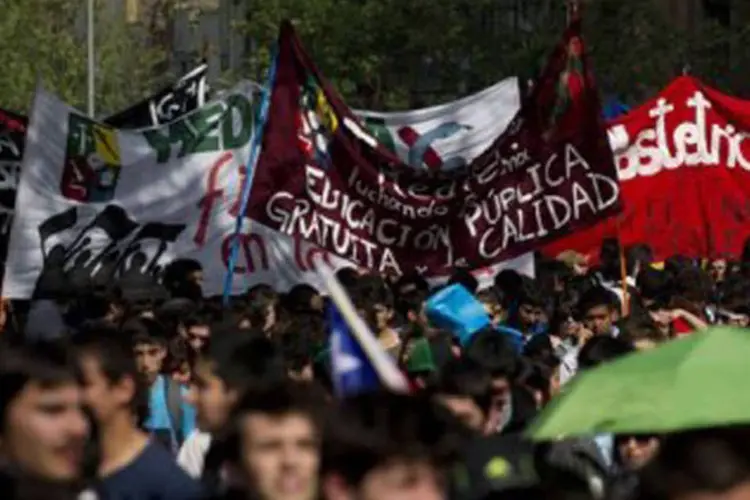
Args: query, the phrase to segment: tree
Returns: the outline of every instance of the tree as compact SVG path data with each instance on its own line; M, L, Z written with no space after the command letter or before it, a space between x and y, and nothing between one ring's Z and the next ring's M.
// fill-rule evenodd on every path
M0 32L3 36L0 52L3 70L0 74L0 106L24 113L28 110L38 79L47 90L54 92L67 102L81 109L85 109L86 95L86 82L85 3L78 0L4 0L3 14L0 18ZM155 73L154 68L165 61L167 54L163 47L153 46L142 26L127 24L123 16L105 7L104 0L97 0L96 15L96 58L97 114L101 116L117 111L144 97L168 79L169 75Z
M560 36L566 20L566 8L564 0L347 0L247 0L248 12L245 22L238 27L259 48L248 65L255 77L259 68L266 68L270 59L268 49L276 38L280 21L285 18L293 19L303 42L316 62L352 106L374 109L404 109L444 102L483 88L507 76L516 75L524 79L535 77ZM653 95L686 68L693 74L729 92L742 95L750 90L744 69L750 60L750 24L735 15L730 26L707 20L687 26L678 22L655 0L583 0L584 33L598 83L603 94L614 96L634 105ZM233 76L248 76L246 71Z

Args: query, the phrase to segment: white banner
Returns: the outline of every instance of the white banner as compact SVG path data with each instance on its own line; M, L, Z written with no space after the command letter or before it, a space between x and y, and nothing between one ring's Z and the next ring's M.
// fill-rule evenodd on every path
M92 121L43 90L37 91L29 125L24 163L17 196L18 212L13 224L3 286L4 297L16 299L31 298L38 284L58 274L61 267L71 275L90 276L103 283L111 283L113 276L129 272L153 274L174 257L194 258L204 266L204 291L208 296L222 292L253 132L257 85L244 83L184 118L159 128L137 131L120 130ZM395 114L367 114L370 122L375 115L397 138L405 126L424 135L446 123L457 123L468 132L438 137L442 132L418 144L420 151L433 150L453 164L478 153L505 128L520 105L515 78L457 102L431 109ZM237 294L258 283L268 283L282 292L303 281L320 288L316 264L321 258L336 268L352 265L306 242L294 240L258 224L244 224L232 291ZM529 254L500 265L533 276L533 259ZM476 273L482 283L490 281L494 270ZM410 150L403 147L402 151L408 158Z

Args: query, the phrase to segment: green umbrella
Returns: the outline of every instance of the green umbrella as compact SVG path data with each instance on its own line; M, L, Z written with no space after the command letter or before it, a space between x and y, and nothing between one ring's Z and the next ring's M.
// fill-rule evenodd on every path
M570 436L609 433L621 434L660 433L744 423L750 423L750 392L743 385L750 380L750 331L736 328L717 327L682 339L671 341L652 350L635 353L578 375L541 413L528 429L528 433L534 440L549 440Z

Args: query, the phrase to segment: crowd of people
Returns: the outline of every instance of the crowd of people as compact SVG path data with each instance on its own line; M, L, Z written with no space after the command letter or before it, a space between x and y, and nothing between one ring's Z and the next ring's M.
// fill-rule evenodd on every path
M202 269L197 262L180 259L166 267L159 283L142 276L99 285L61 273L55 285L43 287L32 301L11 303L1 319L5 329L0 350L0 488L7 499L93 498L118 500L199 499L324 500L417 499L594 498L687 500L750 498L750 428L735 426L664 435L593 435L532 444L523 433L535 416L580 373L638 350L647 350L718 323L746 327L750 321L750 250L741 260L717 259L707 263L677 256L655 264L647 245L621 250L616 240L604 241L595 267L582 255L569 251L553 259L537 256L535 280L510 270L500 271L491 287L481 287L469 271L458 268L447 285L460 285L484 305L490 324L459 339L455 332L438 327L424 304L439 290L415 273L392 279L349 268L336 272L357 310L412 385L408 394L374 390L343 397L337 392L326 317L329 298L309 285L298 285L284 294L260 284L224 306L220 297L204 297L201 289Z

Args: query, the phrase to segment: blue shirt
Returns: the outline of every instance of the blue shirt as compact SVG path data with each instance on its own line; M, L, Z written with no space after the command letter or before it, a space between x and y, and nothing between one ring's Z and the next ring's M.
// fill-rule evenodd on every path
M102 479L96 489L100 499L112 500L196 500L204 497L201 485L186 474L176 463L173 457L158 443L150 442L134 460L121 469Z
M171 444L170 448L176 451L179 447L178 438L177 434L173 428L172 421L169 414L166 391L167 380L163 375L159 375L151 387L149 402L149 416L145 423L144 427L158 438L161 442ZM187 387L181 386L180 388L182 399L182 431L181 435L184 440L195 429L196 423L196 418L195 409L184 400L188 390Z

